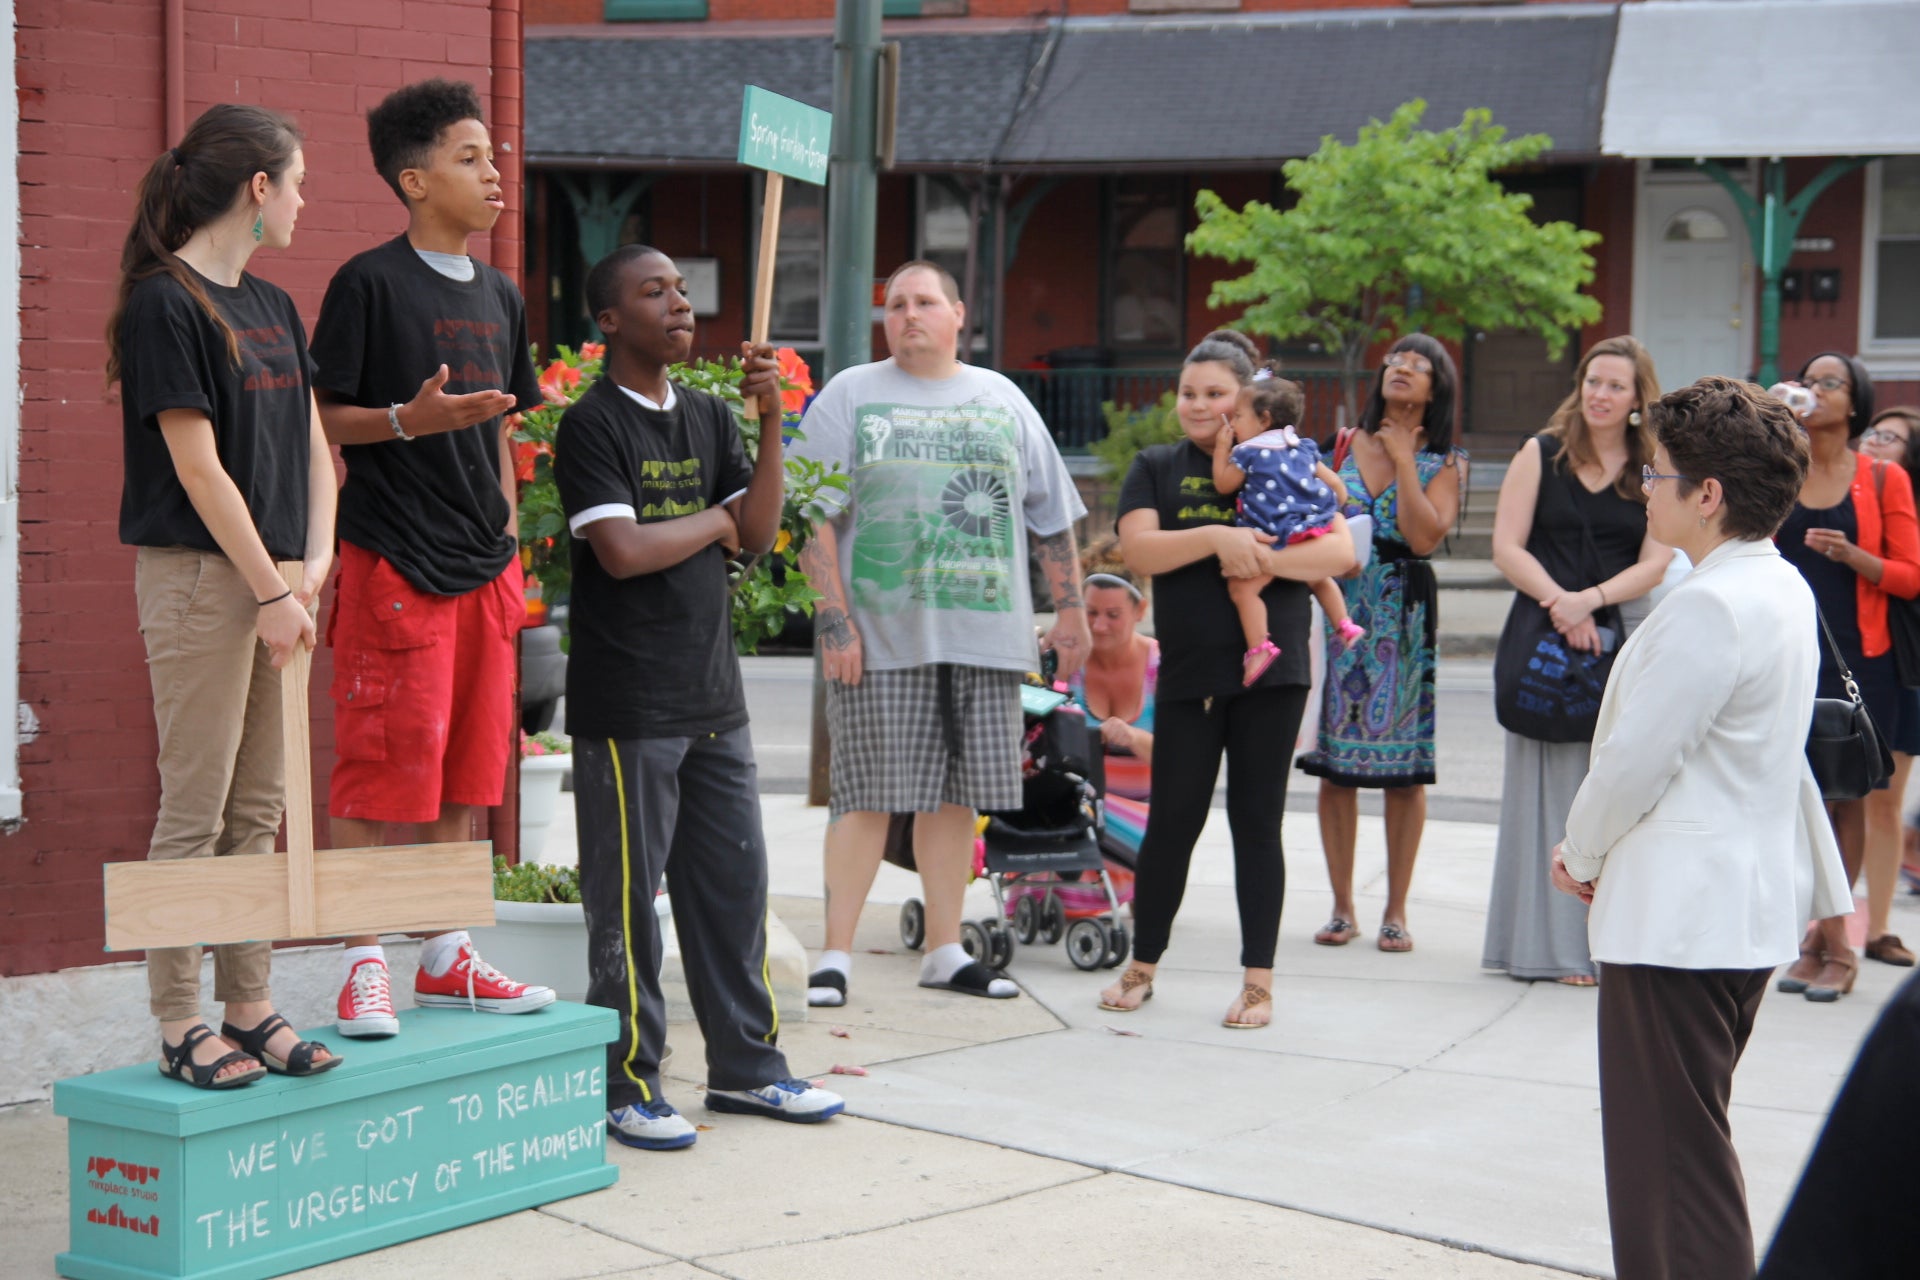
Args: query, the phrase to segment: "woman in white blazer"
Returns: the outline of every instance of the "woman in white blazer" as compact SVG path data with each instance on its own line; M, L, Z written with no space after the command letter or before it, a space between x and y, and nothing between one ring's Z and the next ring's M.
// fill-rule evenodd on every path
M1603 1138L1615 1267L1619 1280L1746 1280L1754 1273L1754 1249L1739 1163L1729 1137L1728 1102L1733 1074L1773 967L1796 956L1804 921L1851 908L1845 874L1805 754L1818 668L1815 605L1804 580L1777 552L1770 538L1792 507L1808 468L1808 444L1786 408L1749 384L1712 376L1662 398L1655 416L1659 448L1644 476L1650 536L1685 552L1695 567L1622 648L1601 706L1591 761L1552 863L1556 886L1591 903L1588 940L1600 975L1599 1038Z

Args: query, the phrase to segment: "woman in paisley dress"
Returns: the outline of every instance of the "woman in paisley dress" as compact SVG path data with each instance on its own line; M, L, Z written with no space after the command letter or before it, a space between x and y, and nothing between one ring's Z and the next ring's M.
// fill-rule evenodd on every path
M1358 934L1353 894L1353 869L1358 820L1358 787L1383 789L1389 888L1376 944L1384 951L1410 952L1414 945L1406 927L1406 902L1426 814L1426 786L1434 781L1434 691L1438 593L1429 557L1458 514L1466 455L1453 447L1457 373L1444 347L1429 335L1411 334L1392 344L1354 430L1335 445L1336 470L1349 492L1343 515L1372 517L1373 558L1342 585L1352 620L1368 632L1362 642L1344 649L1331 639L1317 747L1298 761L1301 770L1320 778L1319 824L1334 900L1332 918L1314 937L1321 945L1344 945Z

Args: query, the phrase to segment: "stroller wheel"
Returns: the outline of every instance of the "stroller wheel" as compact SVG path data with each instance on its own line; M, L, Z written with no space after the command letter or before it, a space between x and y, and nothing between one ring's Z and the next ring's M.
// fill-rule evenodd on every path
M996 969L1005 969L1013 959L1014 945L1013 935L1006 927L1002 921L986 922L985 932L990 944L991 958L987 961L988 967Z
M1073 921L1066 933L1066 950L1071 963L1080 970L1091 971L1100 967L1109 949L1108 928L1103 921L1091 917Z
M902 905L899 920L899 930L903 945L910 949L916 950L920 948L924 940L924 906L918 898L910 898Z
M1031 945L1038 935L1040 926L1040 911L1037 900L1032 894L1023 894L1015 905L1014 914L1014 932L1020 943L1026 945Z
M1044 943L1051 945L1059 942L1066 931L1066 920L1064 906L1057 897L1049 890L1040 913L1040 927L1039 936Z
M970 959L992 966L991 958L992 948L987 932L980 924L972 921L963 921L960 928L960 942Z
M1126 926L1115 923L1110 927L1107 952L1102 962L1102 967L1111 969L1119 966L1129 957L1130 939Z

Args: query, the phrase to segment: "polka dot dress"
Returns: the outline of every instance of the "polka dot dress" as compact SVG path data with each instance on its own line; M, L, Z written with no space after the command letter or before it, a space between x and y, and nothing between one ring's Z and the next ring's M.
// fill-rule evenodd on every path
M1240 523L1272 534L1280 545L1297 541L1330 524L1338 509L1333 491L1316 477L1315 469L1320 460L1319 448L1311 441L1302 441L1290 427L1264 432L1232 450L1231 459L1247 475L1238 500Z

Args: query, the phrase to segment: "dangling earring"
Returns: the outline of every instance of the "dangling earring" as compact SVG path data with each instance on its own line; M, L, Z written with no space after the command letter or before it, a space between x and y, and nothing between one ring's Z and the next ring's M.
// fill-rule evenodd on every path
M257 244L262 240L264 231L264 216L263 210L256 213L256 219L252 227L252 238Z
M1627 418L1628 424L1637 428L1642 422L1642 415L1637 409L1630 412Z
M1707 525L1708 521L1706 517L1702 516L1699 520L1699 526L1704 529Z

